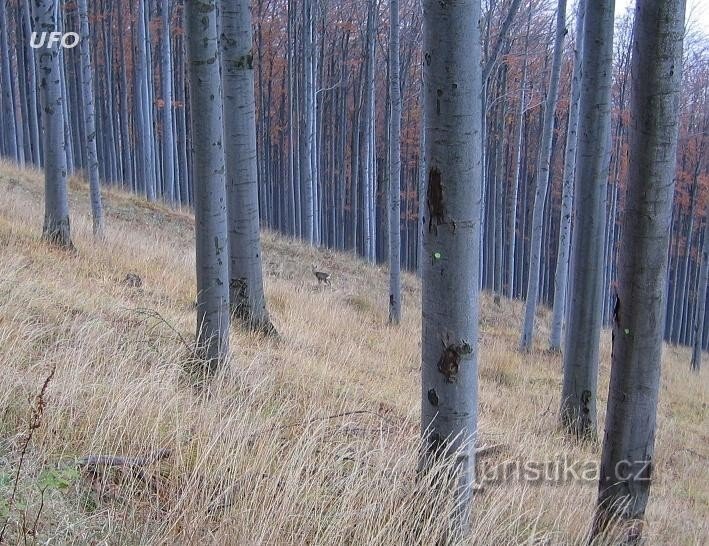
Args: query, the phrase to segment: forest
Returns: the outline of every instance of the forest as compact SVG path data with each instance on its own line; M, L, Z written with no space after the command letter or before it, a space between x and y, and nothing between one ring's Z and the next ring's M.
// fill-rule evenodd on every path
M707 16L688 0L0 0L0 503L0 544L702 544L709 539L709 421L705 357L709 345L709 51Z

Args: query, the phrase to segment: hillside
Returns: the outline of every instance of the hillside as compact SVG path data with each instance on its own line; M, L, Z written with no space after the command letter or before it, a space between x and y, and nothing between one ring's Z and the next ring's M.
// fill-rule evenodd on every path
M117 191L105 192L107 236L103 243L92 240L86 186L76 179L71 184L72 228L76 254L57 251L39 242L43 211L41 173L0 165L0 527L6 516L20 458L25 454L5 538L7 543L100 544L434 544L445 523L435 512L447 500L415 480L419 417L419 284L413 275L404 277L404 321L398 330L386 326L386 271L336 253L318 251L268 232L263 236L268 304L280 336L275 340L232 330L232 361L207 391L194 391L185 372L194 328L194 265L192 217ZM542 325L536 333L537 350L528 356L517 352L522 304L482 297L480 391L481 446L490 448L485 465L516 461L560 461L586 468L599 459L599 444L571 445L557 429L562 358L546 352L548 311L541 309ZM698 377L689 373L689 351L666 347L653 486L646 539L652 544L703 544L709 537L709 427L707 370ZM473 544L567 544L584 542L596 493L596 482L534 483L512 480L486 484L475 500ZM75 471L77 458L99 455L143 457L163 449L161 460L132 472L127 466ZM603 420L610 358L609 335L603 335L599 412ZM23 451L35 398L49 376L37 426ZM333 288L319 289L310 271L312 263L333 274ZM142 287L123 282L129 273L141 277Z

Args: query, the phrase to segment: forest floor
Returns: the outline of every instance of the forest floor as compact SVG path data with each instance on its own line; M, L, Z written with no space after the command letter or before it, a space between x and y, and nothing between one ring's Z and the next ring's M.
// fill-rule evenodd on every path
M415 276L404 276L404 321L398 329L387 326L387 272L346 255L317 250L268 232L263 235L268 305L280 335L276 341L232 328L232 359L207 390L195 391L186 373L195 321L193 217L118 191L105 191L106 241L93 241L86 186L76 179L71 182L72 231L76 254L53 249L40 242L43 206L41 173L0 164L0 521L7 543L100 544L435 544L445 529L445 497L416 480L420 392L420 288ZM494 447L483 460L486 469L510 463L550 463L591 472L584 481L562 472L561 479L532 482L514 478L487 483L475 497L471 544L573 544L585 542L597 488L593 473L600 455L599 442L572 443L557 429L562 357L545 351L550 312L540 308L535 351L524 355L517 351L523 304L504 300L499 307L488 294L482 296L480 354L480 445ZM647 535L650 544L706 544L709 536L709 438L707 366L699 377L689 372L689 350L666 347ZM140 466L129 460L122 466L88 466L77 472L77 460L85 456L161 457L160 461ZM604 419L611 345L607 331L603 336L599 402L600 431ZM310 264L332 273L333 288L318 288ZM141 288L124 282L129 272L142 278Z

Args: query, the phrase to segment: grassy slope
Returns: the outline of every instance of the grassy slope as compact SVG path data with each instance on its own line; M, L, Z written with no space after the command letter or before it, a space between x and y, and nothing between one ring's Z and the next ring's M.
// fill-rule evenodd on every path
M0 500L9 496L31 405L53 365L57 370L48 387L43 418L30 443L6 537L19 542L24 518L30 529L42 502L35 540L63 544L286 543L433 544L445 522L435 515L448 500L414 481L419 404L419 288L414 277L405 277L405 319L397 331L386 326L386 273L343 255L317 251L271 234L264 235L267 296L281 339L276 342L232 330L233 360L207 394L196 395L181 373L188 354L180 339L191 340L194 325L193 218L118 192L106 192L107 243L95 243L91 237L85 186L72 181L72 227L77 256L50 249L39 241L43 205L40 173L0 164ZM571 445L555 427L560 390L560 357L538 350L525 357L516 351L522 306L505 301L499 308L485 295L482 302L480 384L481 443L504 446L485 462L568 460L593 463L599 459L599 445ZM666 348L653 488L647 536L652 543L702 544L709 534L707 371L698 377L689 374L687 350ZM595 483L533 484L512 481L487 487L477 497L473 526L475 543L523 543L565 544L583 541L595 496ZM158 448L171 448L172 456L147 470L150 487L115 470L97 477L71 477L64 491L53 485L41 496L40 470L71 468L76 457L89 454L142 455ZM603 419L610 355L608 335L603 337L600 409ZM333 274L333 290L318 290L309 270L312 262ZM536 346L546 346L548 312L541 309ZM145 281L140 290L120 282L131 271ZM327 418L358 409L372 412Z

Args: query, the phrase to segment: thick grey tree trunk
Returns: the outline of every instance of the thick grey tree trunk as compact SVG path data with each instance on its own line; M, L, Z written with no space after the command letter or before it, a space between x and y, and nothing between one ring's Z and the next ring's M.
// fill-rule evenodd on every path
M171 0L161 0L160 4L163 34L161 44L161 65L163 105L162 171L163 175L164 198L169 203L173 203L175 199L175 148L173 132L172 54L171 39Z
M389 323L398 324L401 319L401 262L400 258L401 238L400 220L401 214L400 191L401 165L401 119L402 111L400 77L400 69L399 6L399 0L390 0L390 32L389 55L389 92L391 104L390 123L389 148L389 250L390 272Z
M225 161L223 145L222 104L216 0L185 0L185 28L186 32L191 121L195 209L197 288L197 347L209 370L213 372L226 356L229 348L229 257L225 179Z
M691 364L691 369L697 373L701 367L702 352L705 340L704 335L704 325L706 314L706 308L707 294L709 282L709 212L705 217L704 238L701 253L701 261L698 288L696 299L697 304L695 310L695 314L693 324L694 335L693 350Z
M464 530L467 526L474 477L475 441L477 426L478 286L480 226L481 161L482 82L479 20L480 0L462 0L455 2L424 0L424 59L427 183L422 302L422 429L425 451L422 458L422 467L427 469L437 457L450 457L455 473L458 500L454 517L454 526Z
M47 40L42 48L37 50L38 64L38 82L42 112L42 123L44 142L45 200L45 213L43 231L43 239L64 248L73 248L70 231L67 179L67 164L63 110L63 101L59 45L55 42L50 48ZM40 33L44 32L51 33L59 29L57 0L37 0L32 2L33 14L33 31Z
M549 183L555 113L557 101L564 39L566 34L566 0L559 0L558 4L553 57L549 87L545 105L543 130L541 140L537 171L536 184L532 222L532 227L528 284L525 311L525 315L520 345L522 350L527 351L531 349L533 342L533 330L539 291L543 228L544 224L544 212Z
M602 316L602 291L606 184L608 176L609 135L611 118L611 90L614 22L614 0L598 0L586 3L583 44L594 44L583 48L581 92L579 118L580 130L574 193L574 226L572 238L572 253L570 267L571 281L564 354L564 374L560 414L562 422L569 431L577 436L594 435L596 430L597 379L599 362L599 345Z
M96 108L94 94L94 82L90 42L91 38L89 26L89 16L87 0L78 0L78 13L80 21L80 32L81 40L80 44L81 64L81 84L83 99L83 116L86 157L87 162L86 167L89 183L94 236L102 237L104 220L99 173L99 164L97 147L96 114Z
M220 7L222 39L222 71L224 83L224 119L226 146L226 178L229 218L230 278L230 295L231 309L249 328L270 333L274 332L266 307L262 270L261 253L257 164L255 99L254 83L252 20L249 0L221 0Z
M585 12L585 0L580 0L577 7L575 27L574 61L572 78L571 93L563 175L562 199L561 208L558 251L555 278L553 312L549 344L552 351L560 351L563 323L566 307L568 274L569 270L569 259L571 244L571 232L573 209L573 196L578 134L579 103L580 99L582 70L583 27Z
M665 282L673 199L682 65L682 46L685 17L685 0L637 0L632 67L632 90L630 140L631 158L620 257L618 294L614 311L612 363L594 535L610 527L620 527L627 543L639 543L652 479L657 407L660 382L665 305Z

